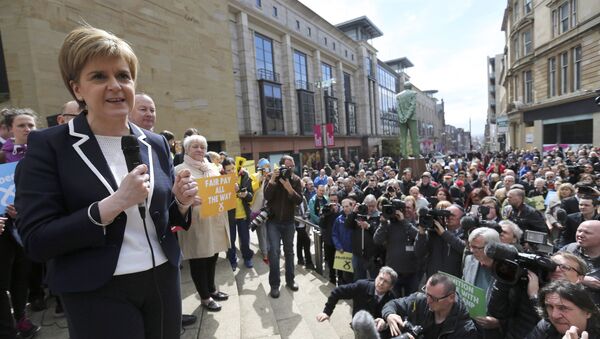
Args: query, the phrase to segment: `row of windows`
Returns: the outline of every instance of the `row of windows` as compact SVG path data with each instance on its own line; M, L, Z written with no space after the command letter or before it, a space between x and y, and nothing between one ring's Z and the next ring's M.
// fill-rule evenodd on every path
M274 17L278 17L278 7L273 5L272 10L272 16ZM297 32L301 30L301 25L300 20L295 20L296 28ZM262 0L256 0L255 4L257 8L262 8ZM310 38L312 35L312 31L311 27L307 27L306 33ZM324 36L323 40L324 46L328 46L328 38ZM337 46L335 41L333 41L332 44L332 51L336 51ZM349 54L347 49L345 49L344 51L344 55L347 59ZM351 53L351 60L354 61L354 55L355 54Z
M281 88L274 64L273 40L255 32L255 58L257 77L260 81L260 89L263 129L264 134L281 134L285 133L283 121L283 105ZM298 105L300 116L300 126L302 134L310 134L315 121L314 93L298 91ZM311 90L308 74L308 59L306 54L294 49L293 60L296 89ZM334 124L334 133L340 133L338 106L338 99L334 97L333 84L328 86L322 88L325 96L325 106L326 122ZM356 134L356 115L351 90L351 74L343 73L346 107L346 132ZM334 68L329 64L321 62L322 83L334 79ZM261 80L269 80L267 82Z
M533 51L532 33L532 29L530 28L521 33L520 36L518 33L513 39L513 48L512 46L514 61L518 60L522 56L526 56L530 55ZM522 42L522 44L519 43Z
M548 60L548 97L551 97L564 94L581 89L581 72L582 50L580 45L568 51L564 51L557 56L550 57Z

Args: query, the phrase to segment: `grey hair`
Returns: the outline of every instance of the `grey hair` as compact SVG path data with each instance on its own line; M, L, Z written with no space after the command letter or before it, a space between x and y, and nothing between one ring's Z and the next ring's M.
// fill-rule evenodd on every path
M396 271L390 267L388 266L384 266L380 269L379 274L386 274L390 275L391 281L391 285L394 286L398 278L398 275Z
M519 226L513 222L509 220L503 220L499 222L500 227L501 226L507 226L510 228L514 235L517 240L521 238L523 234L523 232Z
M479 237L482 237L485 241L486 244L491 243L496 243L500 242L499 233L495 230L491 228L485 227L481 227L474 229L470 234L467 241L471 242L475 239Z
M183 144L186 155L187 153L187 152L192 143L200 143L206 146L207 146L207 141L205 137L200 135L192 135L184 139Z
M546 184L546 180L542 178L536 178L534 181L534 186L538 184L537 183L541 182L544 186Z
M377 200L375 196L371 194L370 194L366 196L363 201L364 204L371 203L377 203Z

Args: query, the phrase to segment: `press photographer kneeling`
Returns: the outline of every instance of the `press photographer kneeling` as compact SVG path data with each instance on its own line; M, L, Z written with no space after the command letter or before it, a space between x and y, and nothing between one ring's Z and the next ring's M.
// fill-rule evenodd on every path
M478 338L478 332L464 304L456 292L456 288L453 282L445 275L437 273L430 277L421 292L416 292L407 297L395 299L389 302L383 307L382 314L384 320L386 320L392 335L402 339L417 338L432 339L436 338L452 339L456 338L465 339Z
M407 203L414 204L414 200L406 203L398 199L393 199L390 204L384 204L382 208L381 224L375 233L373 239L375 243L385 247L386 252L385 263L397 272L398 278L394 287L394 291L397 296L405 296L415 292L418 288L418 267L414 249L414 244L418 230L404 217Z

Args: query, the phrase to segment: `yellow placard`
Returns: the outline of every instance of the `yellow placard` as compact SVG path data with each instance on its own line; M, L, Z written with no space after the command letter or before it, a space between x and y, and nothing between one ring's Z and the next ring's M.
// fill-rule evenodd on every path
M243 168L251 175L255 174L256 172L255 164L254 160L246 160L244 164L243 163Z
M241 156L236 156L235 159L235 163L236 173L239 173L240 170L243 166L246 161L246 158L240 157Z
M198 187L198 195L202 200L202 204L200 208L200 216L205 217L214 216L220 213L227 211L236 207L236 196L235 191L236 175L234 174L197 179L196 180Z
M534 196L536 197L526 198L528 199L527 203L531 206L535 208L537 210L542 211L540 210L545 210L545 204L544 197L542 196Z
M352 253L350 252L344 252L336 251L335 254L334 263L333 267L335 269L348 272L353 273L352 258Z

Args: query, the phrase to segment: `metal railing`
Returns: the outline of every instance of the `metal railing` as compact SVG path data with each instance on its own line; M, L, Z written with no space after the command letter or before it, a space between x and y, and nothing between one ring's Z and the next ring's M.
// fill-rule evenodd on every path
M279 77L280 79L279 73L278 73L268 70L262 68L257 70L257 79L260 80L265 80L272 81L278 83L279 83Z
M311 227L313 231L314 237L315 259L315 271L321 275L323 275L323 257L321 235L321 227L300 216L295 216L295 220L304 224Z

